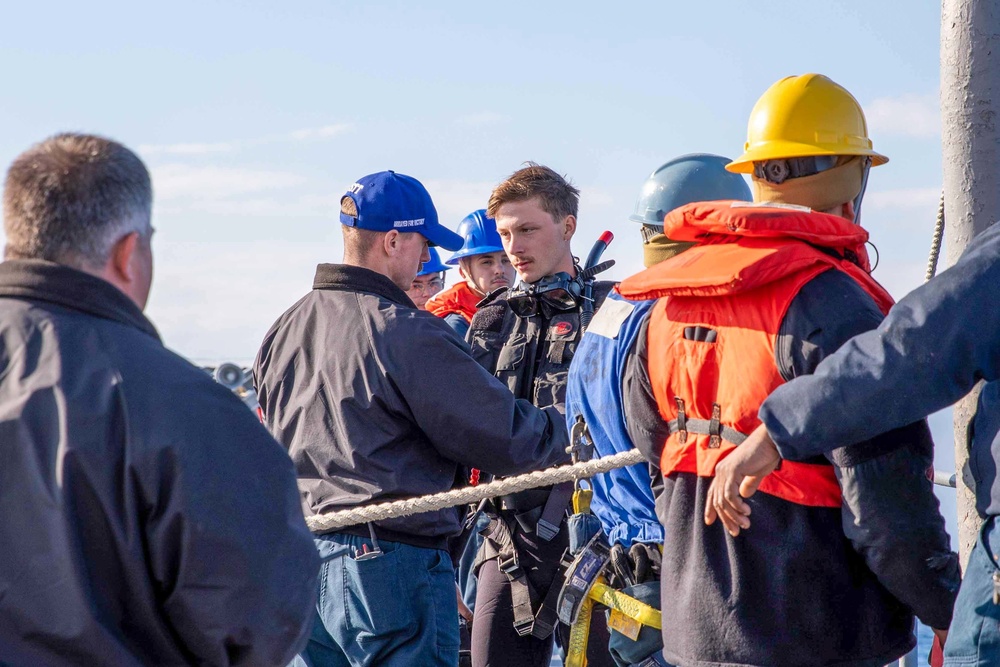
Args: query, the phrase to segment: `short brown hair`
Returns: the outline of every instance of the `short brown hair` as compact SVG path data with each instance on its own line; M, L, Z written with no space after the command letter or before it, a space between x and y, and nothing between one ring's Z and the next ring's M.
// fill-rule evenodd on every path
M349 257L357 260L366 257L374 247L382 234L378 232L363 229L346 225L342 225L343 236L345 249L345 258ZM346 196L341 199L341 214L356 218L358 214L356 204L352 198Z
M524 201L538 196L543 210L548 213L558 222L570 215L576 217L578 212L579 190L572 186L567 179L550 168L528 161L527 166L515 172L493 189L489 201L487 211L488 217L495 218L502 204Z
M3 214L6 237L5 257L9 259L40 259L76 266L101 266L107 261L113 245L125 235L136 231L148 237L151 232L152 187L149 173L140 159L122 144L94 135L64 133L52 137L30 148L15 159L7 172L3 195Z

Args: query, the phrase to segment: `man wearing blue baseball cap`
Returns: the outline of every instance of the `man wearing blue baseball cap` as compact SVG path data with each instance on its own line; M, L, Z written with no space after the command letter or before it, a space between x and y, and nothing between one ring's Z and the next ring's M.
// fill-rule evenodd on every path
M564 462L567 437L558 412L540 410L518 399L471 358L468 346L443 320L416 308L405 292L428 257L429 243L457 251L463 239L440 225L430 195L416 179L389 171L360 178L341 198L345 262L319 265L312 290L282 315L267 334L254 366L254 377L266 426L287 449L296 467L304 513L314 515L363 504L441 492L454 487L464 465L513 474ZM353 555L328 561L322 566L318 611L310 641L295 665L457 665L459 644L458 611L449 539L461 533L461 518L457 507L343 529L315 537L321 556L345 545Z

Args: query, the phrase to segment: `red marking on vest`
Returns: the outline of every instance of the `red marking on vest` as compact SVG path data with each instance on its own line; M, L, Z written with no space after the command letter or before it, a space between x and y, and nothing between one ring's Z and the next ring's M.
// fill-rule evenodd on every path
M572 332L573 328L571 323L563 321L555 324L553 328L556 335L565 336Z

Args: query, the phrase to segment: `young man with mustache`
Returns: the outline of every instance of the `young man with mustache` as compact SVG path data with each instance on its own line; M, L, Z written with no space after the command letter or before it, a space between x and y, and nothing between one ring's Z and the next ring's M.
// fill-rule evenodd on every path
M541 408L553 407L565 414L566 381L571 360L582 335L583 282L570 245L575 231L579 191L552 169L531 163L495 187L486 212L494 218L503 248L521 279L517 287L495 295L473 317L468 337L475 358L518 396ZM473 666L548 665L552 649L552 633L555 626L555 598L561 583L555 582L561 557L569 542L565 518L573 489L571 484L530 490L500 498L490 510L491 522L484 534L485 541L477 559L478 589L472 643ZM590 642L589 665L612 664L607 651L606 632L603 637ZM596 283L594 290L595 307L601 303L612 283Z

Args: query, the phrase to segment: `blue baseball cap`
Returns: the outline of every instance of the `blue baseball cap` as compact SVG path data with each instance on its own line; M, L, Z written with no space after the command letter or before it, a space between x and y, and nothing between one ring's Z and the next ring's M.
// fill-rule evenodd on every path
M354 201L358 215L354 217L341 213L340 220L345 225L373 231L387 232L394 229L404 233L420 233L432 245L439 246L454 252L463 246L463 238L438 223L437 213L429 193L419 181L411 177L389 170L365 176L352 185L344 195Z

